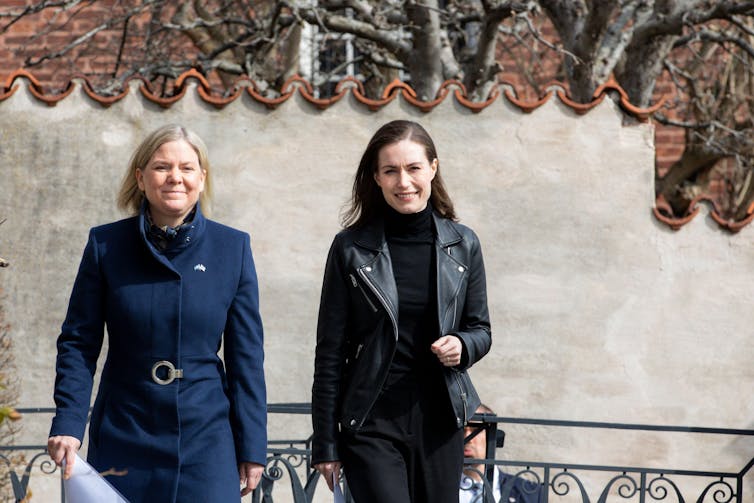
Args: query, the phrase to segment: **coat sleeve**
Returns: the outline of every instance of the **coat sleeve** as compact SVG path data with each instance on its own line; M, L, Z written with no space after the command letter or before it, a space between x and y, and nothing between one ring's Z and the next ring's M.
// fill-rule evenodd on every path
M54 393L56 412L49 435L67 435L83 440L91 396L93 379L103 340L104 328L104 316L105 286L100 267L96 237L94 232L90 231L89 239L82 258L69 302L67 314L57 341L56 375Z
M231 419L236 447L238 462L252 462L264 465L266 461L267 433L266 387L263 366L264 361L263 330L259 307L258 283L248 235L244 233L240 279L234 299L230 307L224 332L224 356L231 407Z
M312 451L312 464L323 462L340 460L337 448L338 421L337 416L340 400L341 386L349 305L343 260L337 236L329 251L325 269L318 318L313 385L312 390L312 422L313 428Z
M461 339L464 349L464 354L459 369L465 370L481 359L490 349L492 341L489 314L487 300L486 277L480 242L475 234L471 231L470 260L470 275L465 297L458 331L453 334Z

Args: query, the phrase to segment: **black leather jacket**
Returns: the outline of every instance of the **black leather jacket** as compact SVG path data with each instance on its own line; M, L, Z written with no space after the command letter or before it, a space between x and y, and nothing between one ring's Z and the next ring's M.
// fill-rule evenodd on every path
M397 290L382 221L366 227L341 231L334 239L328 257L324 277L319 315L312 400L313 439L312 463L339 460L337 449L338 432L342 429L359 430L374 404L387 375L395 351L398 334ZM463 342L462 364L454 368L444 367L444 375L458 428L463 427L479 405L479 399L465 370L487 353L492 346L483 260L478 237L467 227L434 214L437 274L437 311L440 330L437 336L453 334Z

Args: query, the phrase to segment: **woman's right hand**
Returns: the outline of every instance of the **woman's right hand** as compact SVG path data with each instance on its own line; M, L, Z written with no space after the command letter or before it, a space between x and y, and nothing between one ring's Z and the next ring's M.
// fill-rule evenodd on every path
M339 483L340 477L341 463L338 461L331 461L315 464L314 466L320 473L325 479L330 490L333 491L333 474L335 474L336 479Z
M62 466L63 459L65 462L65 468L63 476L64 479L69 479L72 473L74 463L76 454L81 446L81 442L76 437L60 435L49 437L47 446L49 455L58 466Z

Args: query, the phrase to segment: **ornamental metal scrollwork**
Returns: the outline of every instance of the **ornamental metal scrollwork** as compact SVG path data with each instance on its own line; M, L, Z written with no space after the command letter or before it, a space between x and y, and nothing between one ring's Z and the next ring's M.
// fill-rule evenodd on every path
M649 481L647 488L647 492L653 500L659 501L665 499L668 494L668 488L660 484L666 484L672 487L679 503L686 503L678 487L674 482L663 475L661 475Z
M287 473L289 478L294 503L307 503L307 498L294 466L284 457L277 455L268 458L266 464L260 485L262 492L262 502L272 502L272 493L275 482L281 480L283 476Z
M578 477L571 472L565 470L559 473L552 478L551 486L552 490L556 495L563 496L569 494L571 488L568 480L559 480L564 478L569 479L576 483L580 491L583 503L589 503L590 501L584 486Z
M470 465L464 465L464 471L469 472L473 472L479 476L481 480L482 488L482 494L493 494L493 489L483 472L477 469ZM459 488L460 491L473 491L474 489L473 484L465 484L462 478L461 484Z
M697 501L697 503L703 503L709 491L718 486L713 492L712 497L714 503L728 503L734 500L736 494L732 486L727 482L722 479L709 484L704 490Z
M23 471L23 476L19 479L17 472L9 468L9 474L11 481L14 497L19 501L26 498L29 481L34 463L42 456L46 456L48 458L40 463L40 468L44 474L52 474L57 470L57 466L49 457L47 452L40 452L33 457L26 466Z
M542 490L546 491L547 489L542 482L538 473L528 467L514 474L503 486L501 497L501 501L507 501L510 497L517 480L521 482L517 485L517 490L524 495L534 497Z
M268 445L268 453L273 456L284 456L293 467L298 468L302 466L307 461L309 456L306 451L305 447L296 447L295 443L304 443L295 441L288 442L274 441L270 441Z
M625 499L632 498L639 490L640 486L633 477L632 477L624 473L611 479L605 487L597 503L605 503L609 494L615 484L619 483L617 491L618 495Z

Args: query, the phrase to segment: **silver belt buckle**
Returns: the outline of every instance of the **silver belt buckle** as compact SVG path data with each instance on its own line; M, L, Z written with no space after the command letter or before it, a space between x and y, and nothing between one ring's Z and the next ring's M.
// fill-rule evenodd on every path
M155 363L152 368L151 373L152 380L156 383L160 385L167 385L171 383L176 379L180 379L183 378L183 369L176 369L173 363L169 361L163 360ZM163 379L157 376L157 372L160 367L166 367L168 370L168 375L167 379Z

